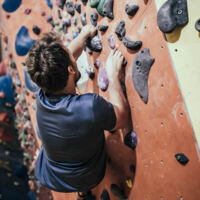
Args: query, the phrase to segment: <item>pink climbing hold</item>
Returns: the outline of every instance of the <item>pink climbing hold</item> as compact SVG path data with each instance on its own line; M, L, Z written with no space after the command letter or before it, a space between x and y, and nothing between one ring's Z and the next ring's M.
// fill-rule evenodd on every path
M98 77L98 84L99 88L103 91L106 91L108 87L109 83L109 81L107 77L107 73L105 68L104 68L99 72Z
M8 13L6 16L6 19L9 19L10 17L10 15Z
M26 8L24 12L27 16L28 15L31 13L32 9L28 8Z
M0 64L0 75L6 75L7 71L6 70L6 65L3 60Z
M46 15L45 11L41 11L41 16L45 16Z
M111 33L108 37L108 42L109 46L111 49L115 49L116 45L116 43L115 36L112 34Z

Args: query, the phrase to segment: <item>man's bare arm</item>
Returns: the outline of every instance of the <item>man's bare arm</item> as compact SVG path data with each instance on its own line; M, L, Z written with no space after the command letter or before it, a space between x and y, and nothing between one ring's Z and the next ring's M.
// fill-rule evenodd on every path
M82 30L78 36L78 37L73 40L72 41L69 45L68 48L70 52L71 52L75 59L76 61L78 58L81 54L83 50L84 44L87 38L90 37L94 36L94 35L96 32L96 28L95 28L91 25L87 25L83 27Z

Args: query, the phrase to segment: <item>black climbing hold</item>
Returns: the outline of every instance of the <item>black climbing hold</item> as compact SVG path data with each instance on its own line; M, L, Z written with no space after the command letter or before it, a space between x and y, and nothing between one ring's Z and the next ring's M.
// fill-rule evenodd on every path
M88 1L89 0L81 0L84 6L85 5L86 5Z
M86 13L83 13L81 16L81 23L84 27L87 23L86 18Z
M81 4L75 4L75 8L78 13L81 13Z
M100 197L101 200L110 200L110 197L108 191L105 189L104 189Z
M135 88L142 100L146 103L148 102L148 77L150 69L155 60L155 59L150 56L149 50L150 49L146 48L142 50L136 55L132 68L132 78Z
M78 28L78 32L80 33L82 29L79 25Z
M72 2L66 2L66 9L68 13L72 16L73 16L75 12L74 9L74 3Z
M133 149L136 147L137 143L137 137L135 131L131 130L130 132L125 135L124 140L124 144Z
M186 155L182 153L179 153L175 155L176 160L182 164L183 165L187 164L189 160L186 156Z
M58 8L57 12L59 20L60 19L62 19L62 16L60 10Z
M95 11L91 14L90 19L90 20L93 26L96 26L97 25L98 17L98 13Z
M50 23L51 22L53 21L53 17L50 15L46 17L46 21Z
M134 16L138 10L139 8L139 6L137 5L132 5L126 4L125 11L129 16Z
M90 79L94 79L95 75L95 73L91 67L87 67L89 68L85 71L87 72Z
M123 40L123 44L129 49L134 50L139 50L140 49L142 45L142 41L132 41L128 38L127 37L123 37L122 42Z
M32 27L32 31L37 35L39 35L41 31L39 27L35 25Z
M122 67L126 67L127 63L127 60L124 58L123 60Z
M135 169L136 171L135 166L136 165L131 164L130 167L129 167L131 172L134 173L135 173Z
M59 0L58 4L59 8L63 9L64 6L66 2L66 0Z
M98 6L100 0L89 0L90 6L90 7L95 8Z
M102 32L106 32L108 28L108 26L103 25L99 25L101 26L98 26L98 30Z
M200 19L198 19L195 24L195 27L198 32L200 32Z
M121 20L123 21L119 21L121 22L117 25L115 32L117 35L120 41L121 40L122 40L126 33L125 25L125 21Z
M16 63L12 61L10 64L10 66L12 69L16 69Z
M115 184L111 184L110 188L112 193L116 196L120 198L122 200L127 200L128 199L125 194L123 190L119 188L120 187Z
M86 41L86 44L89 49L96 52L101 52L102 48L101 40L98 34L96 34L93 38L89 37Z
M113 12L113 0L106 0L103 6L103 11L102 9L104 16L105 16L111 19L114 19Z
M161 7L158 12L157 19L158 25L160 29L163 33L170 33L178 26L182 26L188 23L188 15L187 4L187 0L168 0L168 1L164 3Z

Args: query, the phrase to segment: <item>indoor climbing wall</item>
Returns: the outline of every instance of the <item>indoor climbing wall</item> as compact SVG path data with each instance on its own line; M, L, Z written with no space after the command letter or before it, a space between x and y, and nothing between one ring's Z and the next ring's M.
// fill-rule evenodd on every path
M123 65L125 73L125 82L121 84L127 96L131 112L131 122L127 122L127 125L132 123L133 132L122 130L113 133L105 132L106 138L107 150L109 158L105 178L93 191L97 199L110 200L120 199L141 200L146 199L150 200L159 199L183 199L196 200L200 199L200 174L199 149L196 140L199 134L199 119L197 115L197 111L200 105L198 100L199 94L194 89L198 89L199 73L198 65L199 61L198 50L199 34L195 28L195 23L200 17L197 13L197 9L200 3L196 0L190 6L191 2L184 0L175 1L132 0L121 1L113 0L72 0L40 1L32 0L14 1L14 6L10 7L9 0L4 0L1 8L2 17L9 40L23 85L24 85L24 59L27 52L38 36L42 32L54 30L63 37L63 42L67 46L69 42L79 34L81 27L87 24L92 24L98 28L98 34L86 41L86 49L89 66L84 66L88 72L89 78L85 92L92 92L102 95L105 99L109 100L107 89L109 85L106 75L105 64L110 50L116 47L120 49L125 58ZM32 94L26 97L31 115L33 125L35 126L34 100ZM65 194L53 192L54 199L65 199L72 200L76 199L76 194ZM34 92L34 85L25 86ZM9 10L15 11L8 17ZM28 8L32 8L27 13L23 12Z

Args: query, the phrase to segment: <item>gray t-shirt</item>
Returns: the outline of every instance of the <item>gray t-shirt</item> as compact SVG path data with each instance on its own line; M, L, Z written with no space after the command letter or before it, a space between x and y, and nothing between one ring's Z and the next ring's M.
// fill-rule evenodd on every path
M113 129L116 123L116 117L113 106L112 104L108 102L98 95L90 93L82 95L75 95L69 94L54 98L50 98L46 97L41 89L37 93L37 117L38 135L42 142L42 147L39 156L38 156L35 174L42 184L53 190L60 192L86 191L95 186L102 180L105 174L106 164L105 138L104 134L104 130L109 130Z

